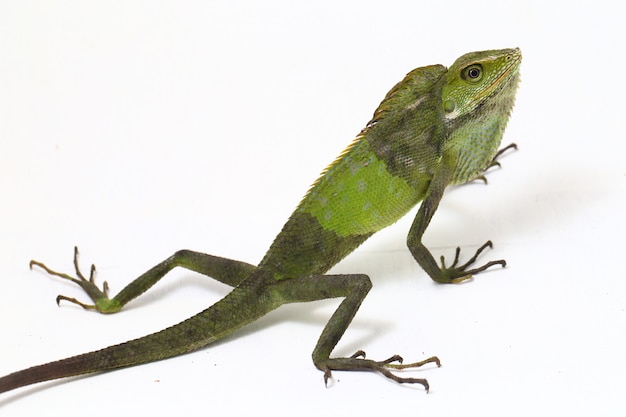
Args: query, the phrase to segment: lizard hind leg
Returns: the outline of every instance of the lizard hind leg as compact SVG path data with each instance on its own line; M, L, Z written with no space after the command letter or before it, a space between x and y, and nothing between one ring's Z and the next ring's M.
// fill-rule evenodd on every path
M131 282L114 297L109 299L107 282L105 281L101 290L95 283L96 270L95 265L91 265L90 273L87 279L81 271L78 260L79 250L75 246L73 261L76 277L53 270L40 261L30 260L30 268L39 267L49 274L72 282L80 286L92 301L94 304L87 304L70 297L59 295L56 300L58 305L61 301L67 301L80 306L85 309L107 314L115 313L121 310L128 302L142 294L150 288L171 270L176 267L180 267L206 275L232 287L237 286L258 268L253 265L235 260L187 250L180 250L144 273Z
M279 283L276 287L285 303L314 301L324 299L343 297L344 299L331 317L321 334L312 355L313 362L317 368L324 372L324 381L326 385L332 377L332 371L374 371L398 383L411 383L421 384L428 392L429 386L426 379L403 377L397 375L391 371L418 367L428 363L434 363L440 367L440 360L436 357L431 357L423 361L407 364L403 364L402 356L394 355L387 359L380 361L366 359L364 351L358 351L350 357L331 357L332 351L345 332L372 285L368 276L361 274L346 274L344 275L323 275L292 279Z

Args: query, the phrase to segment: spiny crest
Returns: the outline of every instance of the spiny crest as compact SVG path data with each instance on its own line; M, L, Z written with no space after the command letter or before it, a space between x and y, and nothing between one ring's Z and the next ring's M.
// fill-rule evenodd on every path
M396 84L386 95L375 111L372 118L350 144L336 157L334 161L323 170L317 180L313 183L304 197L303 201L320 182L323 177L344 158L364 139L370 129L383 120L399 111L412 108L418 105L445 74L447 69L441 65L433 65L429 66L417 68L408 73L403 80Z
M352 151L355 146L360 143L363 138L366 131L367 131L368 127L367 127L362 130L346 148L334 159L332 163L327 166L320 174L317 179L309 188L301 201L299 207L309 195L314 188L319 184L322 178L348 154Z
M391 113L408 108L416 106L422 100L424 95L435 85L437 80L445 73L446 69L443 65L432 65L430 66L417 68L408 73L403 80L395 85L388 93L375 111L372 119L363 131L382 120Z

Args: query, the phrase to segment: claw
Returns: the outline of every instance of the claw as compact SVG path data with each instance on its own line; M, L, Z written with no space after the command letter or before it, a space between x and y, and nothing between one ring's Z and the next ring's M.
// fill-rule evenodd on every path
M496 161L502 154L511 149L517 150L519 148L518 147L515 142L510 144L500 149L495 155L492 161L492 165L494 164L501 165Z
M358 351L354 353L354 354L350 356L351 359L355 359L359 358L364 359L366 358L366 353L362 350L358 350Z
M380 362L382 364L386 365L386 366L391 364L394 362L398 362L398 366L399 364L401 366L404 360L403 359L400 355L394 355L389 358L385 360ZM395 367L397 365L391 365Z
M430 363L434 363L438 366L436 367L441 367L441 363L438 357L434 356L433 356L424 360L407 364L387 364L387 367L400 370L409 368L413 368L420 367L426 364Z
M332 378L332 374L329 368L324 371L324 379L325 387L328 388L328 380Z
M56 299L57 305L60 306L60 302L62 301L66 301L72 303L81 307L86 310L97 310L96 306L95 305L87 304L81 302L75 298L73 298L61 295L58 295Z

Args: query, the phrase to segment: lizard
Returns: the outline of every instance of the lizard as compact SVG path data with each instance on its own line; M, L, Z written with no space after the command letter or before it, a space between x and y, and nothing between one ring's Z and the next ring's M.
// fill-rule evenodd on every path
M326 274L331 268L376 232L392 224L421 202L407 237L407 246L420 267L437 283L460 283L493 266L506 267L506 260L490 261L479 267L472 267L482 251L493 246L490 240L481 246L467 262L459 264L460 247L448 267L442 255L440 266L421 240L447 187L485 178L482 173L496 164L501 152L516 144L498 150L513 107L520 77L521 51L517 48L466 53L449 66L433 65L415 68L390 90L375 111L372 118L345 150L322 172L291 215L258 265L187 250L180 250L138 277L111 299L108 295L108 285L105 281L101 290L95 283L95 265L91 266L89 278L82 274L78 262L78 249L73 250L76 277L54 271L41 262L31 261L30 266L78 284L94 303L88 304L60 295L56 302L70 301L86 309L108 314L118 312L129 302L146 291L176 266L209 276L233 288L226 296L202 312L164 330L123 343L15 372L0 378L0 393L44 381L117 369L164 359L197 350L225 337L282 305L333 298L343 299L325 326L312 353L313 364L322 372L326 386L334 371L374 371L399 383L421 384L427 392L430 387L426 379L400 376L398 370L440 362L436 356L406 365L398 354L381 361L369 359L362 350L349 357L335 357L331 354L373 285L366 274Z

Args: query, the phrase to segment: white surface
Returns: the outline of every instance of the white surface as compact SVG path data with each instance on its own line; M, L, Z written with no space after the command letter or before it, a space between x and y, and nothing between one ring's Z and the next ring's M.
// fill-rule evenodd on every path
M624 6L614 1L549 6L545 1L515 2L339 2L335 1L301 2L2 2L0 8L0 329L2 336L0 374L139 336L182 320L218 299L227 289L189 272L174 272L121 314L106 317L53 303L57 293L82 297L74 287L27 269L31 257L71 273L72 246L79 245L85 270L94 261L114 292L155 263L185 247L256 263L315 176L362 128L385 93L413 67L437 63L448 64L467 51L519 46L524 54L521 89L505 142L516 141L521 149L503 159L503 169L491 171L487 188L478 183L448 192L425 237L434 254L451 256L457 244L468 254L488 238L496 245L482 260L506 258L510 265L459 286L436 286L414 262L404 244L411 216L376 236L333 271L370 273L375 285L335 353L346 355L361 347L376 359L400 352L410 361L437 353L444 365L410 373L430 380L432 391L427 396L420 387L398 386L374 374L336 373L337 382L327 390L309 356L319 333L338 301L284 307L224 343L180 358L79 380L42 384L0 396L2 416L65 416L85 409L93 417L117 412L162 415L412 415L616 415L626 413L626 289L623 263L626 202L626 143L624 131Z

